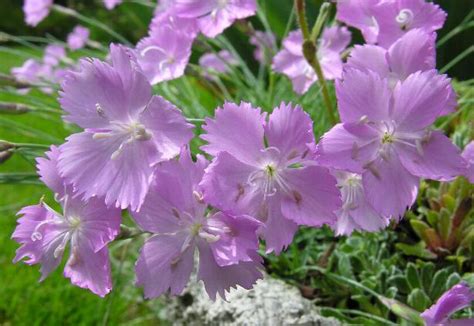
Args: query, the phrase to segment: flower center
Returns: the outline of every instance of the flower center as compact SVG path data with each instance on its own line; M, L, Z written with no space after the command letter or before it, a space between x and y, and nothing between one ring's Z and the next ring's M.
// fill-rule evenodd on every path
M410 25L413 21L414 16L413 12L409 9L405 9L402 9L398 14L395 19L396 21L399 25L402 30L406 30Z
M389 133L390 132L385 132L382 137L382 141L381 139L382 144L389 144L394 142L394 138L393 134Z

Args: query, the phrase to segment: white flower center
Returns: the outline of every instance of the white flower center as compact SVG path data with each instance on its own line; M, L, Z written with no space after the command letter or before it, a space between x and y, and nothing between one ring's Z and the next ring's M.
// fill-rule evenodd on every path
M402 9L398 14L395 19L396 21L399 25L402 30L406 30L410 25L413 22L414 16L413 12L409 9L405 9Z

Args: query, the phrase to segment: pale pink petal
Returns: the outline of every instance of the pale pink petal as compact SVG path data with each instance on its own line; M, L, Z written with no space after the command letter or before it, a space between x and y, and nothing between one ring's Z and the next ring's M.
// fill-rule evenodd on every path
M351 52L350 56L347 61L347 66L353 68L361 70L365 70L365 69L373 71L377 73L382 77L388 77L390 73L390 68L387 62L386 57L386 51L384 48L374 45L369 45L367 44L362 46L360 45L355 45L354 49Z
M36 159L37 165L37 170L40 177L40 180L44 183L52 190L60 196L64 195L65 188L64 181L59 174L57 167L59 157L60 153L60 149L52 144L50 151L46 152L46 158L41 157Z
M442 181L450 181L462 174L465 170L465 163L458 148L452 143L450 139L441 132L437 131L432 131L426 139L422 141L418 148L416 146L409 146L405 144L397 144L397 151L402 164L411 174L424 178Z
M313 123L309 115L299 106L293 106L290 104L281 103L280 107L275 108L269 117L269 121L265 126L265 135L268 142L268 146L278 148L281 154L287 159L292 159L298 156L303 157L307 150L307 144L314 143Z
M136 285L144 287L145 298L155 298L168 291L174 295L178 295L182 292L190 277L194 264L193 256L194 250L194 244L183 250L183 245L187 235L184 233L173 235L156 235L147 240L141 250L140 255L136 264L136 276L137 278Z
M353 69L349 69L344 72L342 80L336 80L336 92L340 116L342 122L358 122L362 119L368 118L371 121L377 121L384 120L389 117L389 108L391 91L387 84L387 80L381 78L376 72L370 71L364 71Z
M202 128L207 132L200 137L209 143L201 147L203 151L215 156L219 152L223 151L227 152L245 162L249 163L253 163L260 152L264 145L264 132L265 114L262 113L260 108L255 108L249 103L242 102L240 105L226 102L223 107L216 110L214 119L207 118L206 123Z
M472 184L473 182L474 184L474 141L471 141L464 149L462 155L466 162L467 166L466 176Z

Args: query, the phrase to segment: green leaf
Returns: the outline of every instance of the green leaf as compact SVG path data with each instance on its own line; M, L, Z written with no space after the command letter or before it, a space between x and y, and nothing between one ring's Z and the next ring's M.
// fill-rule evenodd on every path
M418 311L422 312L423 311L431 305L431 301L430 299L425 292L421 289L414 289L409 295L407 299L407 303L412 307Z
M449 270L446 268L436 272L433 278L433 279L429 293L430 298L434 301L440 297L442 293L446 290L446 285L449 274Z
M396 243L396 248L401 251L406 255L410 256L414 256L425 259L436 259L437 257L436 255L427 249L426 250L426 246L425 242L421 241L414 245L413 245L401 243Z
M397 288L399 292L404 293L408 293L410 292L410 288L408 283L405 277L401 275L398 275L388 278L387 282Z
M426 262L421 269L421 277L423 288L427 294L429 292L432 282L435 266L433 263L429 262Z
M438 212L431 210L430 210L426 212L426 217L429 224L434 227L435 226L437 225L439 215Z
M439 234L443 240L443 241L447 241L451 232L452 227L452 223L451 214L446 208L442 208L439 215L438 224L437 228Z
M410 223L414 231L418 236L420 238L424 240L427 242L425 234L426 230L430 228L430 226L424 222L419 220L412 219L411 221L410 219Z
M417 288L421 288L422 286L421 280L417 270L414 264L410 262L407 266L406 274L406 278L409 285L412 290Z
M461 280L461 278L459 274L457 273L452 273L448 278L446 284L446 289L449 289L460 282Z

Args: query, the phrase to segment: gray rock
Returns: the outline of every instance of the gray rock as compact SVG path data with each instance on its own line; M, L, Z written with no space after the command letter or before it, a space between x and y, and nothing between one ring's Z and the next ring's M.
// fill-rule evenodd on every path
M177 298L170 299L165 312L167 320L171 321L174 325L257 325L261 326L296 325L305 325L338 326L342 324L334 318L323 317L319 314L318 309L312 302L302 297L298 289L279 280L268 277L257 282L253 290L247 290L240 288L232 290L227 296L228 303L219 298L214 303L209 299L201 283L191 282L183 295Z

